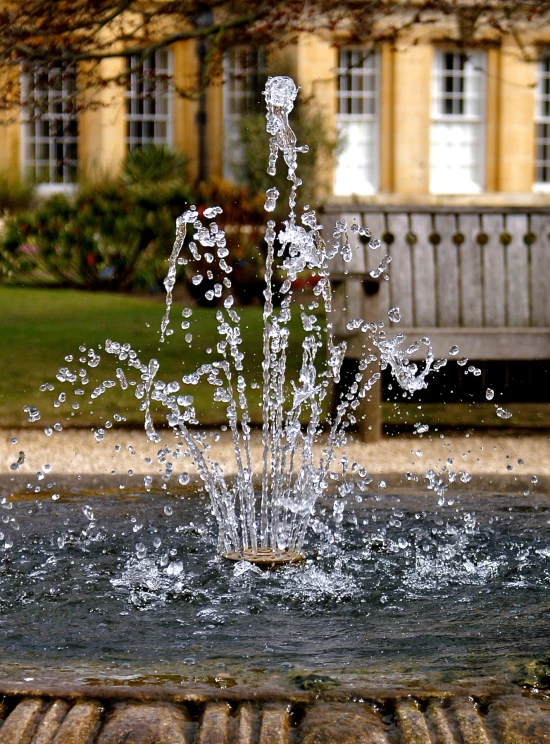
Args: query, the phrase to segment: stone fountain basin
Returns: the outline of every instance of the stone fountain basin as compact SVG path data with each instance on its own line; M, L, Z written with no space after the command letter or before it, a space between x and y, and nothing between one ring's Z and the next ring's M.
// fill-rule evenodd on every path
M15 684L0 686L3 697L1 708L0 743L5 744L51 742L55 744L253 744L412 744L544 744L550 741L550 703L544 695L534 693L521 695L503 685L488 687L479 684L461 688L410 690L361 689L319 693L307 692L285 693L273 687L214 690L200 686L173 688L90 686L54 686L42 688Z
M205 499L189 488L167 493L133 493L134 479L127 478L115 488L105 476L56 478L57 501L48 490L34 493L23 476L3 482L4 489L24 489L6 500L12 507L1 513L18 522L19 530L4 527L0 580L2 610L0 692L4 697L0 742L156 742L389 742L550 742L547 593L550 504L547 483L542 478L534 494L522 495L530 483L506 478L476 478L452 492L441 507L435 494L388 472L385 489L374 488L349 510L341 527L331 522L332 499L324 500L319 515L337 541L327 552L325 534L311 541L305 567L287 567L265 579L255 573L235 575L235 568L215 560L215 532L208 518ZM176 553L172 562L183 562L192 592L175 589L176 575L154 574L171 581L148 589L134 549L138 539L148 544L148 559L159 555L150 542L157 536ZM420 534L407 566L407 548L395 548L400 535L408 536L420 524L423 537L432 536L430 551L422 550ZM227 613L238 597L262 599L249 616ZM209 614L220 596L227 596L220 616ZM245 617L252 629L245 633L238 617ZM250 646L245 654L239 639ZM61 548L57 538L68 536ZM495 535L499 523L507 528Z

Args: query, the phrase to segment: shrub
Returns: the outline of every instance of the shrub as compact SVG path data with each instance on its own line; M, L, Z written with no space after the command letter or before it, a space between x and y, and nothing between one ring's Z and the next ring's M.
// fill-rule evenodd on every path
M83 186L74 197L56 195L41 203L37 208L7 219L0 251L0 264L5 275L24 274L32 281L52 280L59 285L85 289L143 289L159 286L166 272L166 263L174 238L174 225L176 217L183 212L189 200L188 187L180 176L176 177L177 169L171 168L172 177L167 179L167 153L161 149L158 172L153 169L154 154L150 148L140 162L135 153L129 155L121 177ZM178 161L174 156L172 166Z
M10 179L7 173L0 173L0 214L13 214L30 208L35 203L36 195L35 188L29 181L14 180Z
M59 194L41 202L35 208L7 218L0 244L0 270L4 275L37 283L53 283L59 286L95 290L143 290L160 287L166 274L168 257L174 241L175 219L192 203L196 203L200 216L206 206L219 206L224 210L216 222L227 232L228 262L234 267L231 276L236 297L243 303L262 300L264 265L265 194L252 195L249 187L218 179L202 183L191 190L185 181L186 161L168 148L150 145L129 153L119 177L83 184L73 196ZM214 265L194 261L190 251L183 250L188 263L178 268L191 294L201 304L214 304L204 298L205 292L224 278ZM198 272L205 277L200 285L194 286L191 279ZM190 229L186 242L193 239Z
M123 165L121 177L126 184L133 186L149 186L154 183L167 185L173 187L187 182L188 176L187 167L189 158L165 145L158 145L151 143L135 149L128 153Z

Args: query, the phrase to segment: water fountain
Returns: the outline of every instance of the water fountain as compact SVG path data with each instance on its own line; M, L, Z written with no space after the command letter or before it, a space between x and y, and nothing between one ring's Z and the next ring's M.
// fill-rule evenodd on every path
M188 425L196 423L191 395L178 395L180 383L156 380L160 368L155 358L143 365L127 345L108 340L104 349L142 374L136 393L144 398L145 428L150 441L160 441L150 411L151 400L160 401L167 411L167 423L184 445L208 491L219 528L219 550L226 558L270 565L302 560L302 547L315 503L329 488L329 474L337 450L345 441L346 430L355 420L354 413L362 399L381 376L379 372L366 373L377 357L366 353L350 391L338 402L335 415L328 425L322 457L315 463L312 446L323 434L323 404L339 378L346 342L335 344L331 330L330 262L339 254L348 262L352 253L345 220L338 220L329 246L325 243L314 211L305 206L299 226L295 210L301 181L297 174L299 152L307 152L307 145L298 145L288 119L298 91L291 77L269 78L264 93L267 106L267 130L270 135L268 174L275 175L279 155L286 166L290 183L289 214L278 233L273 219L268 222L265 238L267 246L263 318L263 406L261 495L257 501L250 454L250 421L241 345L240 319L232 295L225 234L214 221L205 226L193 206L178 219L176 237L165 282L167 296L166 311L161 326L161 341L169 334L172 294L188 226L195 230L189 248L195 261L217 261L226 278L206 293L221 298L224 292L223 310L218 310L219 360L207 363L182 379L185 385L194 385L204 376L214 388L214 400L226 403L228 424L232 434L238 476L230 486L223 477L219 465L204 452L204 443ZM307 269L318 276L315 292L327 318L326 359L319 372L316 363L320 350L325 348L316 313L319 301L299 306L305 336L299 381L286 381L289 323L292 312L292 287L299 273ZM427 347L426 363L421 371L400 347L404 336L387 340L382 327L359 318L352 321L353 328L361 328L379 349L382 367L390 365L399 384L409 393L424 386L434 360L428 339L423 340ZM283 298L278 313L273 306L272 278L277 245L285 277L280 292ZM266 212L273 212L280 194L274 187L267 190ZM187 307L182 325L188 339L192 310ZM211 220L222 211L218 206L205 209L204 217ZM386 255L374 277L382 274L390 259ZM116 375L123 386L127 386L126 375L120 368ZM352 226L352 231L369 236L369 230ZM339 488L344 495L350 489L344 478ZM302 416L306 410L310 418L303 427ZM198 284L204 278L198 273L192 280ZM355 462L350 470L355 474L361 467ZM377 248L381 242L373 239L370 247ZM392 317L397 318L398 308L393 308Z
M225 235L215 222L219 208L205 209L206 226L193 206L179 219L166 282L167 298L160 338L172 337L173 294L178 264L185 261L186 231L192 228L191 259L217 260L226 278L210 291L219 299L217 357L177 381L163 381L157 360L142 362L130 344L107 340L104 350L117 360L116 380L99 381L91 394L94 399L114 388L133 386L144 413L146 436L158 449L165 487L174 478L183 455L193 459L200 479L155 491L151 485L94 493L81 488L29 488L23 497L4 498L0 593L6 662L0 671L0 686L15 714L42 732L61 703L68 708L50 725L69 729L69 715L78 713L84 734L54 741L156 742L161 723L149 737L135 701L145 699L148 721L164 716L152 701L160 699L173 703L162 744L196 741L344 742L352 730L356 741L491 742L489 730L512 732L495 741L546 742L547 716L533 702L526 715L513 695L509 714L491 706L493 691L512 693L518 684L541 690L547 677L547 600L550 504L544 494L490 493L481 503L467 474L455 472L450 457L439 472L427 471L427 487L396 490L372 481L360 463L336 455L356 417L361 398L380 380L379 365L389 366L401 387L412 394L438 366L427 338L421 340L427 359L421 368L411 362L401 334L389 339L382 324L351 320L379 354L366 353L354 381L323 426L323 410L340 373L345 348L331 334L330 262L340 255L345 263L354 249L350 239L360 228L339 221L326 242L312 209L296 215L298 146L288 120L298 90L289 77L270 78L265 89L270 139L269 173L274 173L279 156L289 170L289 215L281 230L268 221L262 376L263 391L262 468L254 472L247 389L239 317L232 298ZM198 430L191 389L202 378L209 379L215 400L225 404L237 476L227 479L209 438ZM305 335L299 380L285 381L291 313L299 311ZM314 299L300 304L293 295L293 279L305 268L318 274ZM271 279L277 257L285 273L280 309L274 307ZM540 714L542 723L531 738L514 739L514 721L532 721ZM152 403L162 406L174 445L168 446L153 419ZM63 366L57 380L69 391L84 383L78 373ZM181 322L185 343L192 343L192 308L185 307ZM98 351L81 348L87 368L100 369ZM76 677L84 686L69 697L61 684ZM265 209L273 213L280 194L269 188ZM315 315L319 307L326 315L326 330ZM384 275L390 258L380 260L379 274ZM94 699L70 707L75 696ZM255 566L282 564L268 573ZM266 677L277 686L262 692ZM363 229L376 251L380 243ZM101 442L106 432L99 427L94 436ZM21 632L32 617L32 633ZM110 711L105 721L98 700ZM267 702L261 714L252 706Z

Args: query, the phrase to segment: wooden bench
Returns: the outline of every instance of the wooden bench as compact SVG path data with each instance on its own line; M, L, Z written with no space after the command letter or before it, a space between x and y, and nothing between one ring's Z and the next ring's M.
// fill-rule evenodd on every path
M429 336L436 357L448 357L451 346L458 345L461 356L474 360L529 360L550 358L550 208L386 207L359 205L326 205L321 222L330 231L336 219L344 218L348 225L348 234L353 248L351 261L347 264L340 258L334 259L331 271L334 291L334 330L337 337L348 341L347 357L360 357L364 336L346 329L349 320L358 316L373 321L384 320L389 331L404 333L412 341L424 336ZM377 385L369 403L363 411L367 416L362 433L364 440L379 438L381 429L380 414L381 386ZM387 271L390 281L381 280L378 293L372 292L370 271L376 270L386 253L392 258ZM353 224L371 229L372 237L382 240L381 246L375 250L368 247L367 239L349 230ZM387 315L389 308L400 307L401 321L392 323Z

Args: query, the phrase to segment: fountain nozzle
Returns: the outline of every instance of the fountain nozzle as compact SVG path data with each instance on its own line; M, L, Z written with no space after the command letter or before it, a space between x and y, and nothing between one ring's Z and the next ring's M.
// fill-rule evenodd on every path
M235 561L246 561L264 568L274 567L285 564L293 564L298 563L304 560L304 556L300 553L293 550L284 550L280 551L269 548L259 548L255 551L249 548L242 550L223 553L223 557L228 560Z

